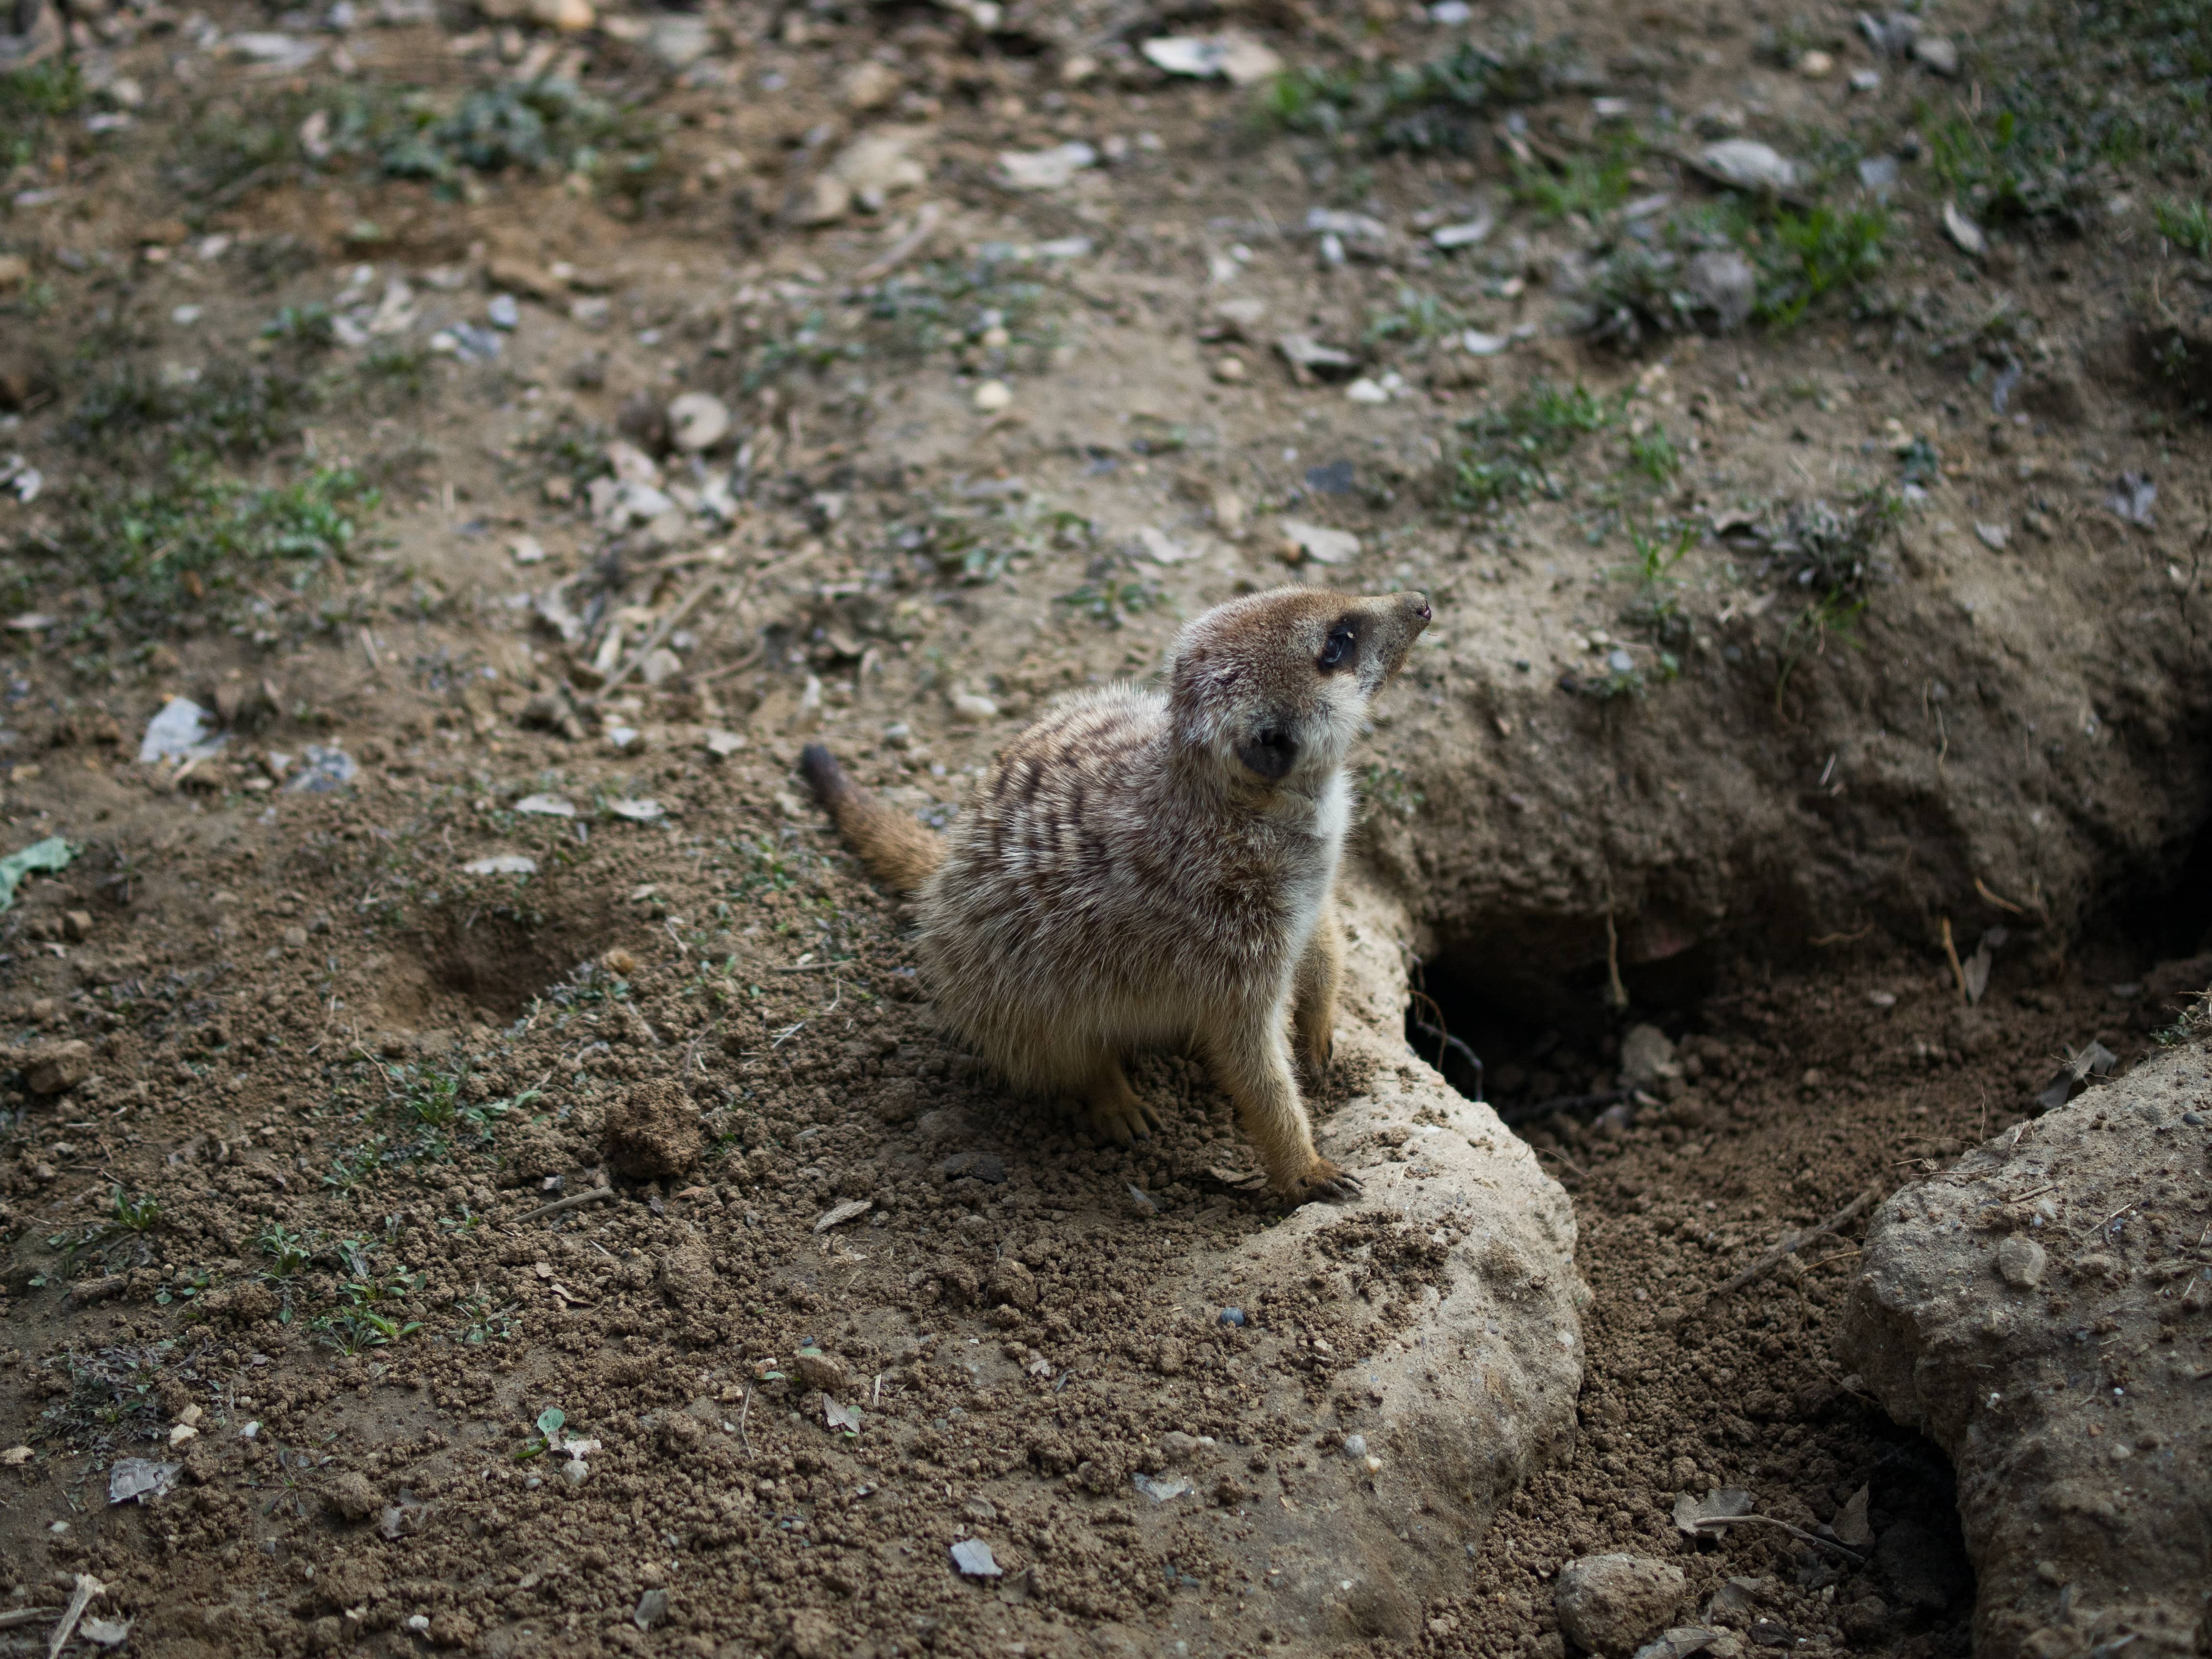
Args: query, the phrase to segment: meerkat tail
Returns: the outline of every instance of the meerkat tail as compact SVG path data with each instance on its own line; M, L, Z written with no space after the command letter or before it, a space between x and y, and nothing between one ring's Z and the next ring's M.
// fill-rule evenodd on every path
M803 749L799 766L819 802L828 810L841 832L875 877L903 893L913 893L945 859L946 848L942 838L911 817L890 807L871 793L855 786L825 746L811 743Z

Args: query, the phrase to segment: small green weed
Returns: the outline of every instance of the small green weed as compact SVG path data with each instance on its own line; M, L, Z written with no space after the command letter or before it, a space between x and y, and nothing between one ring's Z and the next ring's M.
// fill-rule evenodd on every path
M1364 772L1365 798L1381 809L1402 819L1412 820L1426 803L1425 794L1413 784L1401 766L1370 765Z
M267 1275L278 1279L292 1279L305 1270L313 1257L311 1249L304 1237L289 1231L280 1224L271 1222L257 1235L256 1246L270 1261Z
M1129 617L1146 612L1164 601L1164 592L1158 583L1142 576L1115 569L1112 561L1097 561L1087 574L1089 579L1076 589L1056 597L1054 602L1107 628L1120 629Z
M515 1462L528 1462L540 1455L551 1449L566 1422L565 1413L558 1407L549 1407L539 1413L535 1421L536 1436L526 1440L524 1446L513 1455Z
M1600 398L1578 383L1565 389L1540 380L1504 408L1489 410L1459 422L1468 439L1455 459L1455 500L1462 507L1478 508L1535 493L1559 499L1569 492L1554 479L1551 468L1586 434L1605 429L1622 418L1620 401Z
M309 1324L319 1341L348 1357L389 1346L422 1330L421 1322L398 1320L367 1308L350 1308L319 1316Z
M2199 259L2212 258L2212 214L2203 201L2161 201L2154 210L2160 234L2180 251Z
M1558 171L1536 164L1516 164L1513 187L1516 198L1534 209L1540 222L1550 222L1577 214L1595 222L1625 204L1633 188L1632 175L1638 148L1632 138L1618 136L1603 150L1576 152Z
M120 1185L112 1188L110 1205L113 1227L125 1231L142 1233L150 1231L158 1224L161 1213L158 1197L150 1194L133 1197L126 1194Z
M1626 443L1631 465L1662 489L1670 486L1681 467L1680 459L1665 427L1656 421L1641 431L1630 434Z
M1468 319L1451 304L1432 292L1407 287L1401 288L1394 307L1373 310L1363 339L1369 347L1391 343L1424 343L1457 333L1466 327Z
M1812 305L1833 292L1851 292L1872 280L1883 267L1891 225L1887 214L1878 207L1837 211L1823 204L1802 212L1784 208L1760 228L1752 252L1761 275L1754 316L1771 327L1788 328L1801 319Z
M34 65L0 75L0 169L19 168L37 161L46 148L52 123L73 116L82 107L87 94L80 67L74 57L56 57Z
M195 379L168 381L131 362L96 375L73 408L64 431L72 443L112 463L131 456L172 460L181 456L217 456L237 460L255 459L293 441L320 403L315 386L299 374L226 359L214 363Z
M335 320L328 306L318 302L302 306L284 306L261 330L261 337L306 352L328 351L336 343Z
M252 567L284 567L295 589L303 586L317 568L349 551L362 517L378 504L381 496L349 468L318 468L290 484L256 488L222 477L205 468L180 463L161 486L103 491L87 488L76 495L79 510L65 534L107 587L111 600L167 603L178 580L189 571L217 586L246 575Z
M1466 152L1476 145L1486 116L1511 106L1539 101L1558 86L1565 42L1543 46L1522 39L1495 52L1468 41L1447 57L1417 65L1386 62L1346 70L1301 68L1279 76L1262 90L1256 108L1261 121L1297 132L1327 136L1353 135L1367 148L1382 152Z

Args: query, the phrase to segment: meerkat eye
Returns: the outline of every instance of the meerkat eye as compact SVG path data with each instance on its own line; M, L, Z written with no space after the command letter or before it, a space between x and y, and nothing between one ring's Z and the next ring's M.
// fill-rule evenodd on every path
M1357 638L1353 630L1343 624L1330 630L1318 658L1318 665L1322 672L1332 671L1342 665L1351 653Z

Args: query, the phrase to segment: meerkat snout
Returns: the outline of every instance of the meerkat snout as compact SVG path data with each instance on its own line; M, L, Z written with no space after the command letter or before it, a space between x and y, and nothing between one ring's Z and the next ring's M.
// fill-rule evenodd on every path
M801 769L877 875L916 894L918 957L941 1018L1018 1089L1082 1097L1098 1131L1124 1143L1160 1125L1156 1111L1128 1085L1121 1059L1146 1045L1191 1044L1231 1095L1276 1191L1294 1200L1350 1198L1359 1182L1316 1151L1296 1073L1317 1077L1328 1066L1343 951L1333 890L1354 802L1346 764L1377 696L1401 668L1431 615L1420 592L1362 598L1295 587L1249 595L1207 611L1185 627L1173 650L1165 691L1110 686L1061 702L1009 744L945 842L851 784L826 750L810 746Z

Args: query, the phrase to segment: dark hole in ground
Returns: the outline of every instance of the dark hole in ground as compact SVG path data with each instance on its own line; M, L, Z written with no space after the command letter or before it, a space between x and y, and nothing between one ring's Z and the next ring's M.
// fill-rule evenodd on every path
M448 929L422 940L425 964L434 986L507 1024L526 1012L532 1001L564 977L580 953L562 931L537 927L510 915L481 913L472 918L455 917Z
M1601 1098L1617 1091L1621 1033L1632 1024L1648 1022L1677 1040L1694 1026L1695 1009L1715 982L1719 946L1707 941L1648 962L1622 963L1618 971L1629 1003L1625 1012L1611 1006L1611 977L1600 937L1595 958L1551 980L1532 980L1498 965L1526 957L1518 950L1485 945L1445 950L1419 967L1407 1016L1407 1042L1461 1092L1491 1103L1510 1124L1518 1126L1559 1109L1589 1120L1613 1103Z

